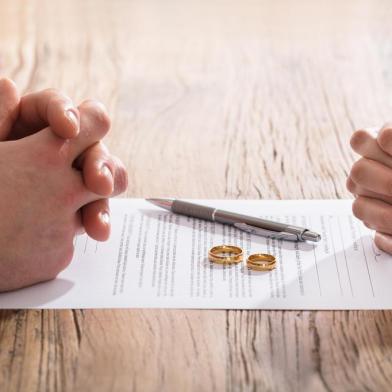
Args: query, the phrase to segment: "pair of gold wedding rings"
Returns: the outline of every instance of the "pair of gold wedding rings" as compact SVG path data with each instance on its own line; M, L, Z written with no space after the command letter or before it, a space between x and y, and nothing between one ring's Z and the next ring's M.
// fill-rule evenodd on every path
M215 263L228 265L233 264L239 263L243 261L243 250L239 247L231 245L218 245L220 246L215 246L210 249L208 255L210 261ZM262 271L269 271L273 270L276 266L276 259L273 255L261 253L251 254L247 259L247 267L253 270Z

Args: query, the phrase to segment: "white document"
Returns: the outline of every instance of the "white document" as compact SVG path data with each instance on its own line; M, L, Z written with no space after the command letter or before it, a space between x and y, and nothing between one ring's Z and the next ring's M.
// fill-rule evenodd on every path
M116 308L139 307L174 308L271 309L392 309L392 257L374 247L372 232L355 219L351 212L351 200L251 201L199 201L199 203L237 212L306 227L321 234L323 239L318 243L305 243L268 239L246 233L229 226L173 214L138 199L116 199L111 202L112 234L108 242L98 243L83 235L75 240L75 253L72 263L55 280L10 293L0 294L0 308ZM209 248L221 244L233 244L243 248L245 255L244 263L227 266L212 264L207 258ZM271 253L277 257L277 268L271 272L259 272L248 270L245 261L250 253Z

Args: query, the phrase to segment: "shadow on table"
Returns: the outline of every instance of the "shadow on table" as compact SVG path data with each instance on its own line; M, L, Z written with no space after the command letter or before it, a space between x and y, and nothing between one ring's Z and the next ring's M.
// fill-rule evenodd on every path
M72 281L60 278L58 278L50 281L41 283L22 289L0 294L0 309L9 309L32 308L50 305L52 302L61 297L71 290L74 285Z
M366 374L366 369L373 366L381 373L389 374L392 361L392 312L381 310L391 306L391 302L385 299L392 291L389 283L392 278L392 257L375 249L371 235L365 235L358 238L360 249L356 258L350 245L341 250L319 258L317 267L308 263L302 272L302 279L306 301L301 302L298 274L286 280L286 298L271 298L269 286L270 273L256 273L253 287L257 287L257 282L265 283L269 289L264 290L253 316L247 315L250 320L258 319L251 325L252 339L240 339L235 352L246 352L252 359L253 373L263 372L271 375L271 379L279 380L282 390L304 391L309 390L336 390L336 379L345 379L347 385L352 384L354 390L361 390L360 386L380 383L380 378L376 371L370 375ZM234 374L243 365L242 360L233 361L230 374ZM341 290L337 270L341 271L343 290ZM238 326L233 323L228 326L236 333ZM352 275L349 283L347 267ZM297 298L290 302L290 293ZM320 290L317 280L317 273L320 277ZM338 363L328 358L339 358ZM379 306L380 310L367 310ZM292 310L281 311L285 306ZM294 253L292 263L297 263ZM362 250L367 251L365 259ZM345 306L351 311L344 310ZM233 313L232 318L238 317ZM357 371L363 368L364 372Z

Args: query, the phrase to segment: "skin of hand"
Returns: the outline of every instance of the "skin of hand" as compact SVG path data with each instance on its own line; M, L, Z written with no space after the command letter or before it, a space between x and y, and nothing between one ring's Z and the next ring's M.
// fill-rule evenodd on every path
M73 104L70 98L57 90L49 89L29 94L20 98L15 84L10 79L0 79L0 95L1 99L0 112L0 140L16 140L33 134L48 126L58 136L65 139L77 137L80 127L80 112ZM90 191L104 197L115 196L125 191L127 184L127 174L124 166L118 158L111 156L107 149L101 141L89 147L74 161L74 167L82 171L85 184ZM103 241L107 239L110 233L110 224L108 199L102 199L88 204L82 207L82 221L84 229L94 239ZM109 120L102 104L96 101L88 101L91 103L100 106L104 120L109 129Z
M354 163L347 181L347 189L354 194L356 198L353 204L353 212L356 217L364 222L367 227L376 231L375 238L375 244L381 249L392 254L392 127L387 124L380 131L376 137L369 132L362 130L356 131L351 138L351 145L354 151L361 155L361 158Z
M0 291L12 290L55 278L71 261L74 249L73 245L74 237L81 225L79 209L83 206L101 198L86 187L80 172L73 167L73 162L90 146L96 143L106 134L108 127L102 111L96 105L86 102L79 107L81 115L81 130L76 138L65 140L57 136L48 128L22 139L0 143L0 176L2 183L0 190L0 233Z

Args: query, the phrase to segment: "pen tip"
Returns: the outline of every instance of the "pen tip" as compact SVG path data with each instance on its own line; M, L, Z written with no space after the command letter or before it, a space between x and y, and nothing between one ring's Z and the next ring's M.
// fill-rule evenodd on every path
M313 232L309 230L306 230L302 235L302 239L305 240L316 242L319 242L321 239L321 235L315 232Z
M171 206L173 202L171 199L157 198L146 198L145 200L148 202L153 204L157 206L165 209L170 210Z

